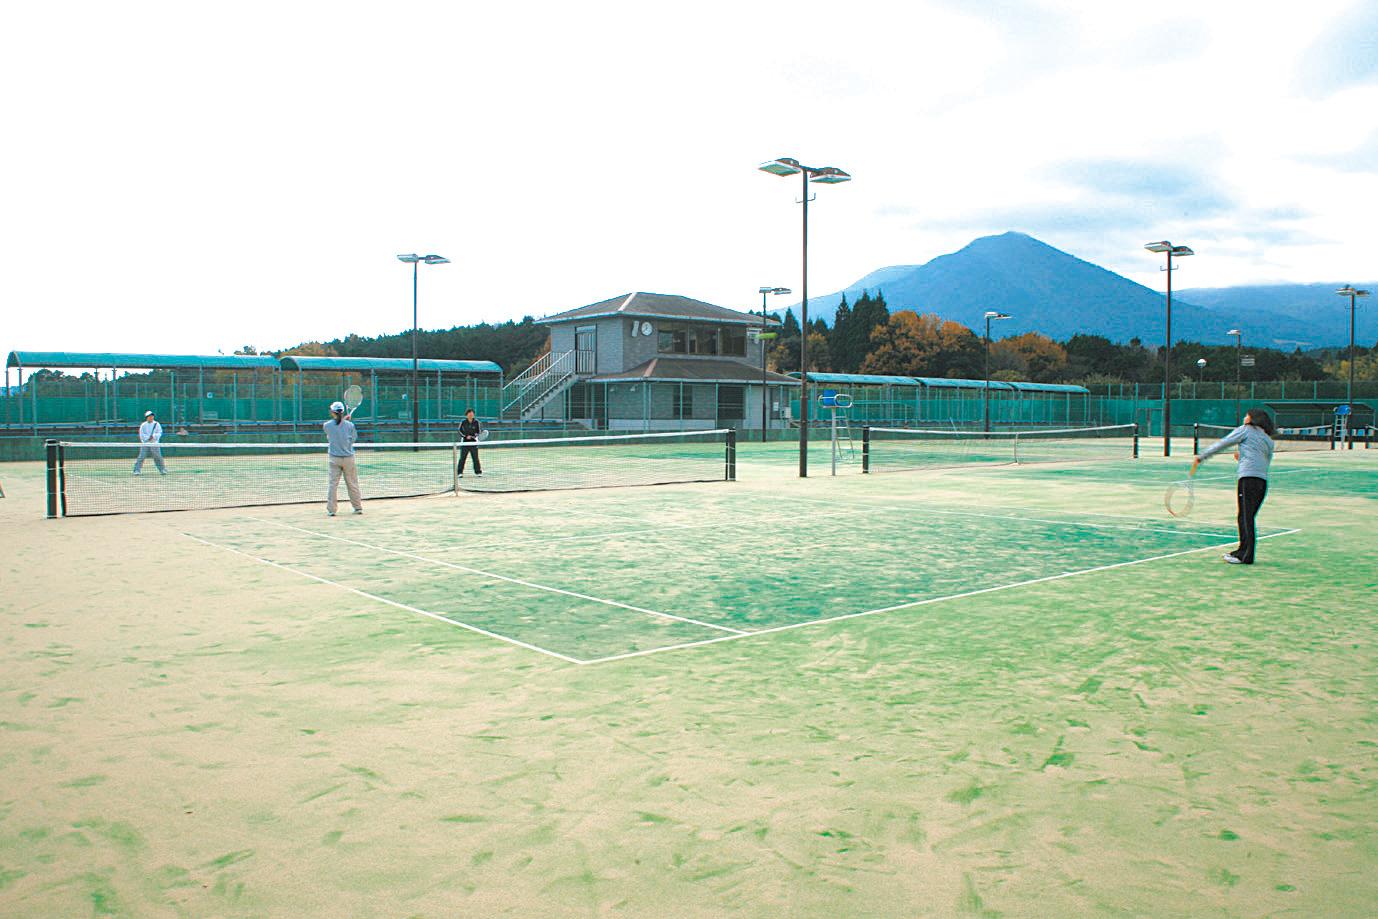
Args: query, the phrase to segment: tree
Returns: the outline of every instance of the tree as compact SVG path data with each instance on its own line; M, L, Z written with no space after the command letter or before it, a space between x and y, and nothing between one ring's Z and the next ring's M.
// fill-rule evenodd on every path
M786 311L779 335L767 355L768 366L777 372L784 373L798 371L800 363L800 324L792 311Z
M850 370L858 371L871 350L871 336L876 327L885 323L889 317L889 311L881 291L878 289L873 297L864 292L853 311L849 341L851 359Z
M811 332L808 339L809 371L814 372L830 372L834 369L830 352L828 340L824 334L817 332Z
M305 356L325 356L329 357L338 356L337 350L330 345L315 341L309 341L280 352L279 357L288 355Z
M844 292L835 313L833 325L828 334L828 342L831 356L839 372L852 372L853 347L851 341L848 337L852 319L852 312Z
M996 368L997 357L1002 359L1001 368L1017 369L1024 374L1020 379L1024 381L1046 383L1057 382L1063 379L1068 363L1068 355L1064 348L1045 335L1035 332L1029 332L991 343L991 367Z
M865 373L976 379L981 375L983 353L980 341L970 329L956 322L941 319L933 314L920 315L907 310L890 315L887 321L874 329L871 338L871 351L860 368Z

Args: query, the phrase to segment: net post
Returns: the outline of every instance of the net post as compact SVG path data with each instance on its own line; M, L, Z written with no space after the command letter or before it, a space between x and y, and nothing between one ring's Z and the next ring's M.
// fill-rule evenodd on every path
M452 491L453 495L458 496L460 492L459 484L458 459L458 452L459 448L457 442L452 442L451 473L452 471Z
M1195 456L1199 455L1199 446L1200 442L1199 429L1199 423L1193 423L1193 446L1192 455Z
M736 481L736 455L737 433L735 429L728 429L726 435L726 460L725 481Z
M870 457L871 427L868 425L862 427L862 474L869 473Z
M1140 458L1139 426L1136 421L1132 426L1132 458L1136 459Z
M59 485L58 466L59 460L58 441L50 439L45 442L46 462L46 488L47 510L46 517L51 520L58 516L59 503L58 494Z

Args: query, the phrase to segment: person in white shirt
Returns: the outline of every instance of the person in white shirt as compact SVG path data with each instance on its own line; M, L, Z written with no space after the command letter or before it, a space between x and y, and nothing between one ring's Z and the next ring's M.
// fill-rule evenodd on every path
M137 476L141 475L142 466L146 458L151 456L160 474L166 475L167 471L161 454L160 441L162 434L162 429L160 424L156 419L154 412L150 410L145 412L145 420L139 427L140 450L133 467L133 475Z
M354 445L357 439L356 427L346 415L346 405L337 401L330 406L333 418L322 425L328 441L329 469L329 483L327 499L327 512L330 517L336 514L339 478L344 477L351 505L355 514L362 514L362 503L356 464Z

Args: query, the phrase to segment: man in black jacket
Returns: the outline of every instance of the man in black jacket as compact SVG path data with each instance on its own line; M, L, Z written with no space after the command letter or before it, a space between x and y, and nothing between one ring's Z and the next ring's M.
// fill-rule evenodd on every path
M482 427L476 418L475 411L471 408L466 410L465 415L459 426L460 439L464 445L460 447L460 456L457 471L457 476L463 476L467 460L472 458L475 475L481 476L482 472L478 449L475 445L478 441L482 432Z

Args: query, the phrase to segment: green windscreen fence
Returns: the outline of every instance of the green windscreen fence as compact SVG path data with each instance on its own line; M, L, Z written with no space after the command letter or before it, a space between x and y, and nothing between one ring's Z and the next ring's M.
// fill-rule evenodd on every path
M67 426L109 429L138 426L146 411L154 411L164 426L223 426L231 428L312 423L328 416L328 408L351 384L360 386L364 399L355 415L359 421L377 424L408 422L412 419L412 390L410 376L339 372L294 373L270 370L186 372L161 371L118 376L36 374L0 395L0 424L7 428ZM456 421L471 407L482 417L494 417L499 412L500 378L423 373L418 378L419 417L426 422Z

